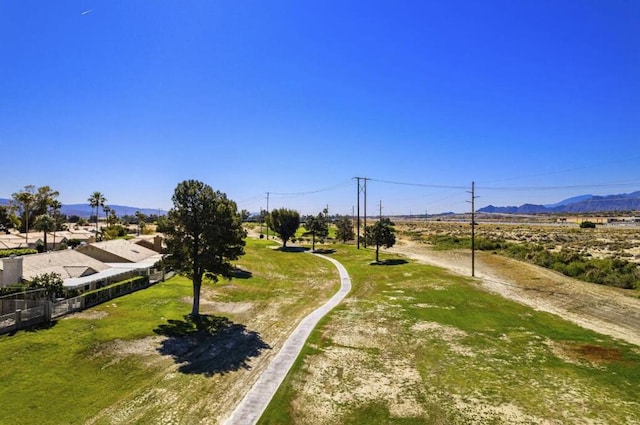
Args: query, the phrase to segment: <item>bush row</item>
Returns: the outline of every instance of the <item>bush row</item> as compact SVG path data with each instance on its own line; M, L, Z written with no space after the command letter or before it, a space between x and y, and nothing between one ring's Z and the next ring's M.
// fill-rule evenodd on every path
M8 257L12 255L20 256L22 255L35 254L39 252L35 249L25 248L21 248L23 249L6 249L0 250L0 258Z
M573 251L565 250L554 252L548 250L540 244L518 243L510 243L503 240L494 240L478 237L474 245L477 250L492 251L520 260L525 261L554 270L568 276L589 282L627 289L640 289L640 272L637 264L619 258L607 258L601 259L591 258ZM431 235L428 240L437 249L471 249L471 241L470 237L462 238L450 235Z
M627 289L638 289L640 281L640 275L637 264L622 259L612 258L595 259L587 257L578 253L564 249L558 252L551 252L540 245L518 244L510 244L503 252L510 257L530 262L537 265L557 271L565 275L589 282Z

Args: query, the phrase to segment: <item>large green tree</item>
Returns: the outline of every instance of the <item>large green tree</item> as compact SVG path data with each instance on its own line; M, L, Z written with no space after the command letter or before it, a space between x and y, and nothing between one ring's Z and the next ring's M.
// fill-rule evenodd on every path
M284 208L280 208L270 211L268 218L268 225L270 229L279 234L279 235L283 242L283 248L285 248L287 242L296 232L300 224L300 216L297 211Z
M96 239L99 231L98 226L98 215L99 207L104 207L107 200L106 201L105 195L98 191L94 191L88 199L90 206L95 209L96 213L95 212L96 235Z
M336 225L337 230L336 233L337 239L342 240L343 244L350 240L353 240L355 236L355 233L353 229L353 223L351 219L346 216L342 216L337 220Z
M393 246L396 242L394 224L389 218L382 218L373 225L371 226L366 226L364 236L366 243L370 245L375 245L376 249L376 262L379 262L379 247L382 246L389 248Z
M23 190L12 194L14 205L14 210L18 210L21 216L20 231L27 233L27 238L26 242L28 243L28 230L32 227L36 217L48 213L51 206L59 195L59 192L52 189L48 186L44 186L37 188L33 185L26 185Z
M201 289L203 277L208 277L215 281L221 276L231 278L233 270L232 262L244 254L246 232L242 229L242 221L235 202L227 198L226 194L213 190L212 187L196 180L187 180L178 184L172 197L173 207L167 215L171 225L166 228L167 245L169 256L168 261L175 269L191 278L193 283L193 304L191 316L198 316Z
M59 197L59 192L54 190L49 186L42 186L37 189L35 196L33 214L35 216L41 215L49 213L52 207L57 200L58 195Z
M326 215L320 212L317 216L308 216L304 225L304 226L307 231L307 233L312 235L312 250L316 251L315 250L315 243L316 237L322 241L327 237L329 232L328 225L328 221Z

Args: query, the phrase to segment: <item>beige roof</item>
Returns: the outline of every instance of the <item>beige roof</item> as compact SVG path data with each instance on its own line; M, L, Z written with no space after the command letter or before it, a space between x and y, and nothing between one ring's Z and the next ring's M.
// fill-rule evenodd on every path
M27 248L27 246L25 238L25 234L6 234L2 233L0 236L0 249L10 249ZM30 236L36 240L34 233L30 232Z
M126 240L120 239L92 243L86 246L79 247L78 250L86 253L91 256L94 249L103 251L109 254L113 257L116 257L120 260L111 262L139 262L153 256L157 255L157 252Z
M74 239L86 241L93 236L92 232L80 229L76 230L71 229L66 231L60 231L56 232L56 238L65 238L68 240Z
M84 276L110 268L105 264L75 250L62 250L23 256L23 278L29 280L41 274L54 272L59 274L63 279Z
M24 241L20 242L18 242L7 240L0 240L0 250L9 249L14 249L27 248L26 244Z

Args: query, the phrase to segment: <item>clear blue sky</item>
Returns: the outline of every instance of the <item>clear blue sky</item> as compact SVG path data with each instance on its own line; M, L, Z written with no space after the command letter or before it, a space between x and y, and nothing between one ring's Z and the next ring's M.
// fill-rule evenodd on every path
M287 207L314 214L329 204L330 212L349 213L356 202L355 176L368 177L368 211L374 211L381 200L386 214L467 211L471 181L476 181L478 207L489 205L518 205L525 202L550 203L583 193L604 194L640 191L640 0L428 1L325 1L101 0L56 1L0 0L0 197L8 198L28 184L49 185L59 191L62 203L82 203L94 191L103 191L109 203L168 210L176 183L191 178L204 181L253 212L266 207L266 192L270 192L270 207ZM420 184L427 186L395 185L384 181Z

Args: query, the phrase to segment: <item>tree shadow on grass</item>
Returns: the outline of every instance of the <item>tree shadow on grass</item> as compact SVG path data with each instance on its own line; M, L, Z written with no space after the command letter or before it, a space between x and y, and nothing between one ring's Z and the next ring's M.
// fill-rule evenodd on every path
M314 253L326 255L335 253L337 251L334 249L316 249L315 251L311 251Z
M248 279L252 277L253 276L251 271L246 270L236 267L232 272L232 276L233 278L244 279Z
M174 361L180 365L179 371L186 374L201 374L209 377L218 374L222 374L243 369L250 369L249 360L253 357L258 357L263 350L272 348L264 342L257 332L247 330L245 325L234 323L225 317L205 315L194 317L186 315L183 320L169 320L167 324L161 325L154 329L154 333L168 337L157 350L159 353L173 357Z
M32 325L9 331L9 332L4 333L8 336L14 336L19 333L23 332L30 333L34 333L50 329L57 325L57 320L51 320L51 321L38 324Z
M288 252L295 253L304 252L309 250L309 248L303 247L292 246L290 247L279 247L275 249L275 250L283 252Z
M376 262L372 262L371 265L375 265L388 266L398 265L407 264L408 262L407 260L403 259L385 259L387 260L383 260Z

